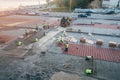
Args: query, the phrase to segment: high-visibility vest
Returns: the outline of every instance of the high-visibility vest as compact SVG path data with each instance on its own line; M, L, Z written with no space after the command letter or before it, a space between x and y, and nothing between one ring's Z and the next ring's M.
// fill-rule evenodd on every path
M37 38L35 38L35 41L38 42L40 40Z
M69 44L66 44L66 48L70 47L69 46Z
M63 34L65 37L67 35L66 31L64 31Z
M92 70L90 69L86 69L85 73L86 71L86 74L92 74Z
M62 36L60 37L61 41L63 41L63 37Z
M45 27L49 26L47 24L43 24L44 28Z
M60 40L62 39L58 38L58 42L62 41Z
M59 42L63 41L63 38L60 36L57 41Z
M18 43L18 46L21 46L22 44L22 42L20 40Z

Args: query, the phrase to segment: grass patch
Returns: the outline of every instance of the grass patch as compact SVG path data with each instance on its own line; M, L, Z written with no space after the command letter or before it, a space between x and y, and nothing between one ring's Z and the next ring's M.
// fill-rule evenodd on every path
M55 12L69 12L69 9L64 7L59 7L61 8L57 8L47 9L42 10L42 11L46 11ZM72 9L72 11L73 11L73 10Z

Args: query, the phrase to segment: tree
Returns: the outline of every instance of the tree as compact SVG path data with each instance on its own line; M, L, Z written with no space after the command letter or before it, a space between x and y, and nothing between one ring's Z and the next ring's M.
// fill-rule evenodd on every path
M90 2L90 0L75 0L76 2L76 6L74 7L81 8L88 8L88 6Z
M67 0L54 0L55 4L59 7L65 7L65 1Z
M88 8L88 6L91 0L71 0L71 6L73 9L76 8ZM59 7L65 6L63 7L69 8L70 6L70 0L54 0L55 4Z

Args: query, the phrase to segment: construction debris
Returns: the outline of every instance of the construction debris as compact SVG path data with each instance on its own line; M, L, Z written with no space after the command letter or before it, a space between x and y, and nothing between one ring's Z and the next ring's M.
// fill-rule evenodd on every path
M66 63L64 64L63 65L64 68L68 68L72 65L70 63Z
M96 42L97 45L103 45L103 40L99 39L97 39Z
M66 42L73 42L73 43L77 42L77 39L76 38L72 36L67 36L69 37L65 37L64 40Z
M117 47L117 43L112 41L109 42L109 47Z
M84 37L83 36L80 40L80 42L85 43L86 43L86 40L88 40Z

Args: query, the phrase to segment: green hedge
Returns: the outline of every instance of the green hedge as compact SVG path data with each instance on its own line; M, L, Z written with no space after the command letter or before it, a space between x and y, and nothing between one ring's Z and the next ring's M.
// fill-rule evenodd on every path
M69 9L64 7L59 7L61 8L52 8L50 11L55 12L69 12ZM45 9L42 11L49 11L49 10L50 9Z

